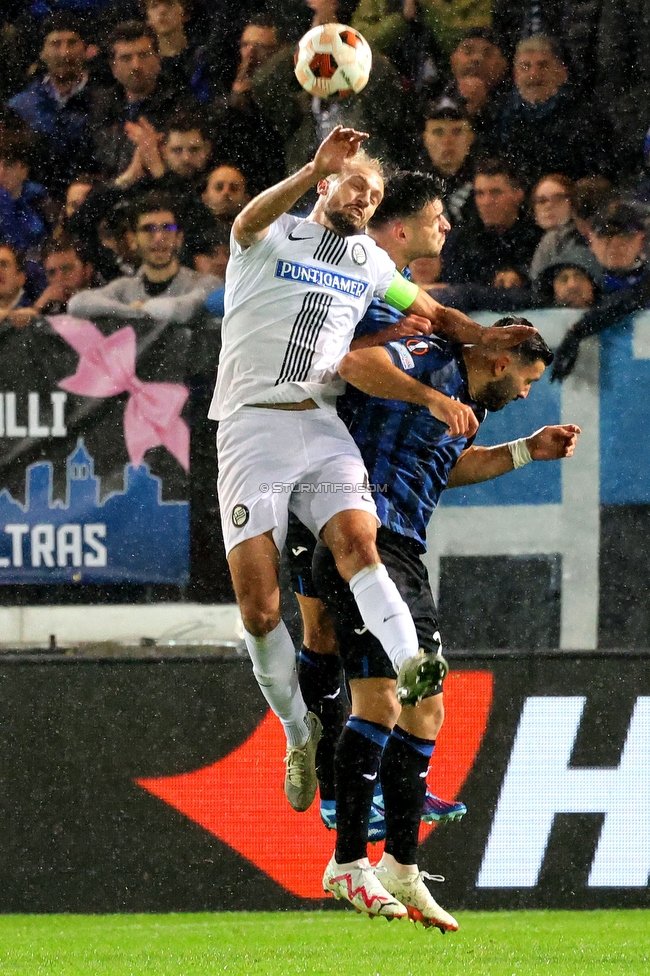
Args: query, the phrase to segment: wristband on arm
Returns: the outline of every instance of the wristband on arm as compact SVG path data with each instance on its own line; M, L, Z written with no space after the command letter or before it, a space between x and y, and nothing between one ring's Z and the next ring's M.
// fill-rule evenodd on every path
M527 464L533 460L526 442L527 438L520 438L507 443L508 448L512 457L513 469L517 469Z

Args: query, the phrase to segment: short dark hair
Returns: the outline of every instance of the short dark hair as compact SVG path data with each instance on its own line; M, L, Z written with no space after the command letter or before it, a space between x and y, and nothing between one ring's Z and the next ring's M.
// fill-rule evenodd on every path
M247 18L241 32L250 26L271 29L278 31L278 27L272 14L268 12L261 12Z
M10 165L21 163L28 167L31 166L34 141L32 134L24 130L20 130L0 129L0 159Z
M441 182L432 174L415 171L400 170L390 175L385 185L384 197L369 223L371 227L379 227L396 220L407 219L420 213L427 204L442 199L443 189Z
M631 235L645 232L645 224L641 212L632 204L616 201L598 211L594 216L591 222L591 228L594 234L599 237L610 237L618 235Z
M41 48L50 34L57 32L76 33L84 43L87 41L86 32L83 21L73 13L66 11L59 11L46 16L42 22L40 29L40 44Z
M203 254L212 254L216 248L230 245L230 229L221 222L216 222L202 230L199 236L196 246L196 253Z
M540 360L548 367L553 361L554 355L550 348L540 334L536 333L508 351L527 365L531 365ZM531 321L519 316L509 315L501 318L494 323L494 327L508 327L518 325L533 327Z
M152 190L136 199L131 207L132 228L137 229L139 219L147 214L164 211L167 211L173 214L175 219L178 219L177 211L177 207L171 195L156 190Z
M9 242L0 242L0 250L5 249L9 251L13 256L16 266L18 272L25 273L26 269L26 257L24 253L16 248Z
M575 215L582 220L589 220L604 206L617 196L612 182L601 176L583 177L575 183L571 192L571 202Z
M478 159L475 168L475 177L480 175L490 177L503 176L513 188L522 190L526 189L526 183L523 177L519 175L505 159L498 157L483 157Z
M454 99L448 95L444 95L437 99L429 101L425 104L422 117L424 122L432 120L442 120L465 121L472 125L472 121L467 112L464 102L459 99Z
M167 140L171 132L180 132L185 133L194 131L198 131L203 139L209 141L211 135L206 119L200 109L184 104L180 104L165 120L161 131Z
M110 59L115 58L115 45L118 43L130 43L138 40L143 37L148 38L152 43L153 49L158 53L158 38L156 34L148 24L142 21L134 20L130 20L121 22L112 30L107 39L106 44L106 49Z
M228 167L235 170L241 174L245 184L246 192L250 192L250 178L246 171L242 168L242 164L230 158L221 158L215 161L210 162L209 166L203 175L202 182L200 186L201 194L207 190L208 183L214 171L222 167Z
M176 3L184 9L185 13L189 15L192 10L192 0L168 0L169 4ZM148 9L156 0L141 0L139 5L141 10L145 16Z
M59 254L64 253L70 250L73 250L82 263L87 263L87 258L85 254L83 245L79 239L70 235L63 233L56 237L49 238L41 248L40 257L42 262L54 254Z

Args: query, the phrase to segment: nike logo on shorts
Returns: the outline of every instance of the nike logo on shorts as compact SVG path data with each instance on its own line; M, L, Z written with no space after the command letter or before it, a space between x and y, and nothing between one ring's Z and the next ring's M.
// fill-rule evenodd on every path
M359 629L354 627L354 632L358 635L363 635L368 630L367 626L365 626Z
M339 687L336 691L336 693L323 695L325 699L333 700L337 698L340 694L341 692L341 688Z
M385 623L390 620L398 616L400 616L400 613L398 612L383 618L383 623Z
M297 557L299 555L303 552L307 552L308 551L307 547L299 546L295 547L292 547L292 551L293 555Z
M362 774L363 778L364 778L370 782L372 782L376 780L378 775L377 772L376 773L372 775L368 774Z

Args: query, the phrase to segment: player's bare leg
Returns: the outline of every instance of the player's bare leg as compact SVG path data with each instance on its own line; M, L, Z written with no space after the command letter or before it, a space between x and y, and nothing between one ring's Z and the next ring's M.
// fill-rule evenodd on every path
M302 812L310 806L316 793L315 755L322 728L319 719L308 711L298 685L294 646L286 627L280 616L279 554L270 532L244 541L230 551L228 559L233 585L242 616L246 644L257 682L268 703L282 723L287 740L285 791L293 808Z

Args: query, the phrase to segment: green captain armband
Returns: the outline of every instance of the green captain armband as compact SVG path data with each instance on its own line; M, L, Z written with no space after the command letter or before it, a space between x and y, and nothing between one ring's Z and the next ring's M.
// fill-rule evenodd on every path
M419 287L414 283L403 277L397 270L385 294L385 301L399 311L404 311L412 305L418 293Z

